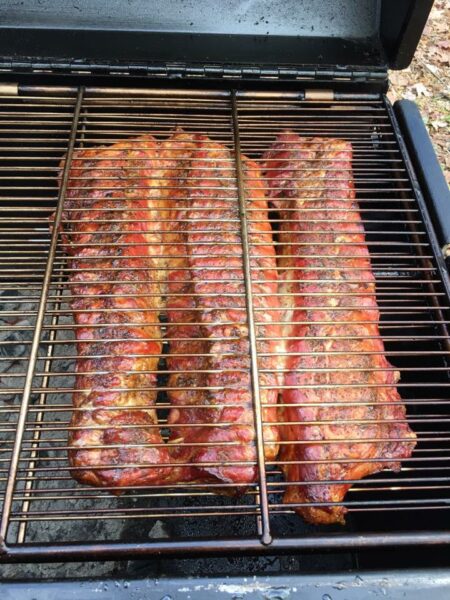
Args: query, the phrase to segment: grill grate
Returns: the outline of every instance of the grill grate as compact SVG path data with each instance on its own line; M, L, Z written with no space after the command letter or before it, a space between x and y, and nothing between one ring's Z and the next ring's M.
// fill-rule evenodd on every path
M282 129L290 128L300 135L338 137L351 141L354 149L353 176L376 281L376 295L381 314L380 330L390 362L402 372L398 388L408 412L408 421L419 439L412 457L403 461L401 473L386 472L355 482L345 501L349 511L348 525L335 536L333 544L354 544L354 532L392 532L400 527L408 533L418 528L417 511L439 511L450 507L449 299L446 279L432 233L427 230L425 208L412 182L387 101L381 97L370 100L304 101L295 93L210 91L53 88L31 88L20 96L0 98L0 300L1 304L0 479L3 512L0 533L6 540L9 554L62 555L60 540L97 553L99 541L106 552L122 543L135 541L127 523L132 520L152 538L146 551L180 549L180 530L190 551L212 548L202 538L220 531L222 535L210 538L218 551L242 548L256 548L275 539L271 547L324 545L330 537L318 528L307 528L280 497L288 484L282 480L279 461L264 461L260 389L268 389L259 378L265 369L257 352L258 328L253 321L262 309L252 304L252 288L260 280L248 260L255 247L246 229L256 221L253 212L244 205L245 187L239 161L224 160L224 169L235 168L232 199L241 209L244 269L247 306L230 295L230 306L247 313L253 369L253 381L258 452L259 479L238 499L214 495L215 488L233 487L237 484L197 484L129 489L121 498L77 484L70 476L67 454L67 441L75 379L74 323L69 302L74 295L67 277L71 270L58 233L49 230L49 217L63 197L66 180L58 191L58 164L75 149L111 144L146 132L164 139L178 126L189 132L199 132L258 161ZM160 363L158 414L163 428L167 417L167 367ZM61 218L77 227L69 209ZM276 232L278 219L271 213L271 222Z

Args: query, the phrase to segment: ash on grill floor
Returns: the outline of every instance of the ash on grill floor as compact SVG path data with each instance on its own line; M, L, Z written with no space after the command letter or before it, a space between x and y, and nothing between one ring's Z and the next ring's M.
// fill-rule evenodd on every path
M35 322L35 315L25 316L36 311L36 303L20 301L30 295L27 291L9 290L0 294L0 325L6 328L0 328L0 356L10 360L0 362L0 374L1 388L23 388L25 379L22 375L26 369ZM122 520L97 520L81 521L58 520L42 523L38 521L27 523L26 542L57 542L65 538L71 539L75 535L77 539L95 538L99 540L120 539L124 524ZM14 438L21 393L3 393L0 397L0 446L3 455L9 457ZM80 575L80 565L44 564L32 565L0 565L0 576L5 578L14 577L68 576L73 577ZM31 509L45 513L64 509L69 511L77 507L77 500L62 500L49 499L32 503ZM83 565L82 573L87 576L99 576L105 573L113 573L118 567L115 563L97 562ZM60 451L47 450L40 453L41 464L59 471L62 467L55 459L62 456ZM43 446L60 445L61 439L66 443L67 433L59 431L45 431L41 437ZM45 489L50 496L52 488L61 488L61 481L52 478L51 474L45 481L39 479L34 488L37 491ZM67 394L50 394L46 399L46 405L68 403ZM65 360L52 364L53 370L72 371L74 366L73 361ZM66 422L69 416L68 412L52 412L51 419L53 423ZM42 344L39 351L38 371L42 370L45 359L46 346ZM13 541L17 536L19 527L17 522L12 522L8 536ZM25 483L23 476L28 469L23 468L22 477L18 483L16 495L24 492ZM40 394L32 393L30 405L32 409L37 408L40 400ZM84 507L88 513L96 508L97 501L84 500ZM62 377L63 382L58 382L66 387L73 384L72 378ZM35 377L32 388L39 388L42 384L42 377ZM30 430L25 433L24 439L31 443L34 431ZM6 472L2 472L0 495L4 490ZM71 332L59 332L59 337L73 338ZM73 488L73 483L70 479L65 482L68 491ZM22 509L17 500L13 507L13 511ZM36 418L37 411L30 412L30 419ZM73 345L67 344L66 351L73 351ZM17 316L8 316L12 312L16 312ZM30 454L23 453L27 458Z

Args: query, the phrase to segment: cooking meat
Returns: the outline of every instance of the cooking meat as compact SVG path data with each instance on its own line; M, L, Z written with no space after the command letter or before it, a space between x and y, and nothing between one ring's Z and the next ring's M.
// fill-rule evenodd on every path
M196 148L191 157L192 162L175 219L183 233L183 242L171 249L176 266L169 278L168 310L170 349L168 365L173 372L169 380L169 387L178 388L169 392L172 407L168 420L171 430L171 454L179 462L194 466L182 479L190 478L245 485L254 482L257 474L256 459L254 414L252 402L248 332L239 215L233 158L229 150L199 134L196 138ZM256 164L242 157L247 187L247 204L251 218L250 235L254 244L251 264L260 352L277 353L280 348L280 328L275 322L280 320L275 257L263 185ZM271 356L260 362L259 367L265 371L260 377L261 384L272 388L261 390L262 412L264 423L265 457L274 460L278 451L278 430L275 424L279 357Z
M160 222L161 214L169 211L171 172L159 145L151 136L143 136L107 147L77 151L73 157L63 220L63 239L65 248L70 255L68 284L76 328L77 352L76 379L69 439L69 457L73 477L86 484L116 488L157 483L169 477L172 471L167 465L172 460L161 437L154 405L156 397L156 373L162 348L162 337L158 314L162 307L164 242L173 242L173 235L166 233Z
M69 255L69 281L76 328L78 360L69 443L69 457L73 476L82 483L115 488L211 480L248 484L256 478L255 428L251 393L249 350L238 205L236 198L235 173L230 151L206 138L177 131L167 140L159 143L147 135L109 147L78 151L72 161L63 222L63 244ZM257 222L250 222L250 236L256 244L251 264L255 299L256 315L259 350L275 355L260 359L261 383L271 387L261 393L266 458L275 459L278 449L276 404L280 342L279 326L271 322L280 320L277 292L274 250L261 177L256 165L243 157L248 188L248 206ZM159 315L167 310L167 337L170 343L168 394L173 407L169 415L170 445L163 443L154 406L157 392L156 375L163 344Z
M273 202L281 217L279 244L280 287L283 294L285 326L284 333L288 338L285 386L282 397L283 417L281 463L288 484L283 502L295 505L295 510L312 523L343 522L346 509L342 503L353 481L388 468L398 471L402 460L409 457L415 445L415 435L406 423L405 408L395 387L400 375L387 361L378 326L379 314L375 293L375 285L361 219L356 201L352 176L352 148L350 143L338 139L302 138L291 132L284 132L265 156L265 173Z

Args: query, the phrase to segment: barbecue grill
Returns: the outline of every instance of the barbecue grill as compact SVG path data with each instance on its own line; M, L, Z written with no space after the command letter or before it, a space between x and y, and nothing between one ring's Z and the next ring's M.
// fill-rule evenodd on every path
M107 15L101 2L3 2L0 42L0 295L1 377L0 400L0 560L6 598L67 593L67 581L83 572L73 561L87 561L84 574L106 580L80 583L84 591L104 590L123 598L130 579L169 577L171 581L131 582L131 589L172 597L235 597L294 598L306 572L340 572L341 578L320 579L320 593L334 589L380 590L382 578L348 579L351 569L380 569L390 581L389 569L449 566L450 450L450 281L445 261L450 243L449 193L416 107L410 101L389 104L387 68L405 68L412 57L433 2L354 1L295 3L179 2L109 2ZM76 355L70 267L61 237L61 225L71 214L62 211L73 152L148 133L163 140L177 128L206 135L234 150L234 201L239 207L245 291L243 308L248 319L257 451L258 479L237 497L216 494L217 489L236 484L197 483L128 489L120 496L75 482L67 458ZM246 206L240 152L257 161L285 128L304 136L335 137L353 143L353 177L375 278L381 332L389 361L402 373L398 388L419 443L398 474L389 471L355 482L344 502L349 511L346 526L319 527L305 524L281 498L286 486L278 460L264 460L261 367L253 289L255 279L249 265L254 247L248 232L255 218ZM163 350L158 371L158 418L166 440L168 371ZM38 587L36 581L50 576L66 580ZM430 580L412 575L415 588L431 586ZM435 577L436 594L446 586L445 573ZM14 583L13 578L31 578L33 585ZM277 213L269 215L276 236ZM183 580L194 575L199 585ZM236 577L223 585L223 575Z

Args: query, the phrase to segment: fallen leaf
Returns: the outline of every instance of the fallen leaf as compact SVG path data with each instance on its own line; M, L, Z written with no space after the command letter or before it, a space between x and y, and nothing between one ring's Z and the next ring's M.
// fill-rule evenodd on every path
M396 86L404 86L408 85L409 81L409 78L401 72L392 72L390 78L392 84Z
M435 121L430 121L431 126L436 129L442 128L447 126L447 125L444 121L434 120Z
M444 63L449 63L450 61L450 53L444 52L436 55L436 58L439 62Z
M408 90L404 93L404 98L410 100L415 100L416 98L416 96L412 91Z
M425 63L427 68L434 74L434 75L439 76L440 71L439 68L434 65L430 63Z
M412 86L412 89L416 91L417 97L424 96L428 97L432 95L431 93L423 83L419 82Z
M434 32L437 33L446 33L448 30L448 25L445 17L440 18L442 19L437 20L437 21L434 26Z
M438 20L443 18L443 10L438 10L435 6L434 8L431 12L429 18L431 20Z

